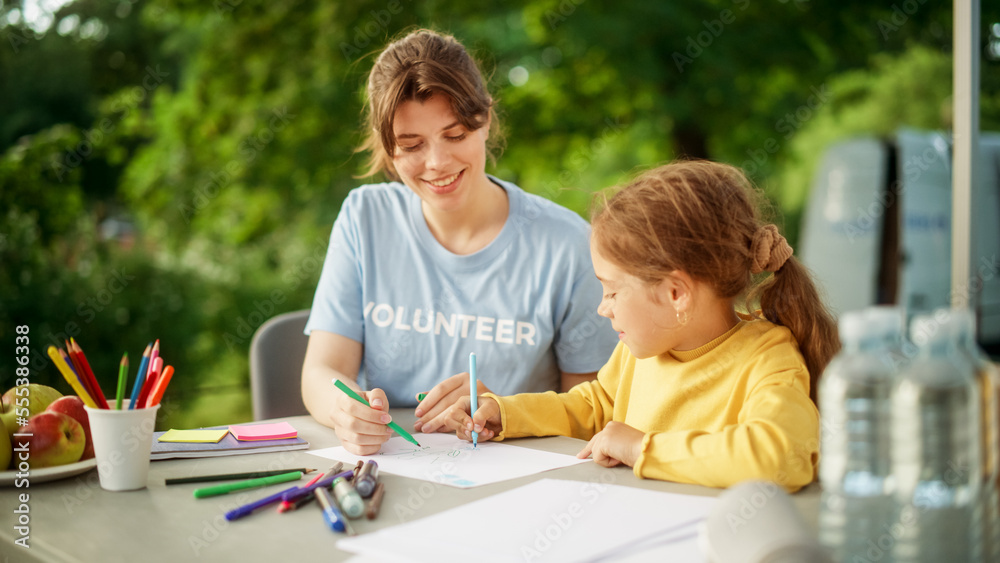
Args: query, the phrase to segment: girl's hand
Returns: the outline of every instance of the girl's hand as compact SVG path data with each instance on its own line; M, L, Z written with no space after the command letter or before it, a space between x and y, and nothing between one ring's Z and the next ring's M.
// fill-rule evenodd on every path
M458 400L463 397L468 400L470 395L469 382L469 373L465 372L450 377L434 386L424 399L416 408L415 413L419 420L414 424L414 430L425 433L431 433L439 431L451 431L447 424L444 412ZM491 392L481 380L477 382L477 394Z
M478 397L479 408L473 416L469 417L469 411L471 404L470 397L466 396L457 400L444 414L446 427L455 431L457 437L470 441L472 440L472 430L478 431L478 440L484 441L492 439L501 431L501 421L499 405L494 399L482 396Z
M611 421L601 432L597 433L577 455L580 460L592 455L595 462L606 467L613 467L622 463L632 468L641 454L641 446L645 433L621 422Z
M385 393L380 389L376 388L366 392L359 392L371 405L371 408L338 391L330 417L334 424L334 431L347 451L355 455L371 455L378 452L382 444L390 438L392 431L385 425L392 420L388 412L389 406Z

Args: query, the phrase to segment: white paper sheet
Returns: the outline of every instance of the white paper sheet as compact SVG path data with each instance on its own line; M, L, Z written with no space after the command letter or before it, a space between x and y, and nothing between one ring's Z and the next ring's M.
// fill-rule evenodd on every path
M574 456L530 449L498 442L481 442L474 450L471 442L459 439L451 433L417 434L421 447L416 446L397 436L386 442L376 455L362 457L349 453L342 446L307 452L314 455L355 465L358 460L372 460L377 461L380 471L462 488L468 488L533 474L553 469L592 461L578 459Z
M337 548L366 556L397 561L474 561L478 563L525 561L593 561L631 552L633 546L660 537L667 542L674 540L689 547L697 523L705 518L711 508L717 502L715 498L674 494L595 482L544 479L413 522L384 529L358 537L340 539Z

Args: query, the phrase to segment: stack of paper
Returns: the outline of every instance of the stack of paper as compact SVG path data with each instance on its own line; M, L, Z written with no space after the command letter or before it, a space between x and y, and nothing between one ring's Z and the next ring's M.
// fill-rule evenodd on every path
M376 558L429 562L469 560L479 563L525 561L587 561L616 560L668 544L684 544L680 551L697 558L698 551L692 547L697 525L717 502L714 498L674 494L594 482L543 479L528 485L473 502L417 521L338 541L338 548Z
M271 423L244 425L229 425L229 431L237 440L244 441L269 440L290 439L297 437L297 431L287 422L282 422L278 423Z

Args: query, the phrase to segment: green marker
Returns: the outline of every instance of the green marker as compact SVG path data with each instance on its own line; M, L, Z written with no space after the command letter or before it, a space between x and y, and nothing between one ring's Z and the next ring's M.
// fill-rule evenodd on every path
M303 474L300 470L279 475L259 478L196 489L193 494L195 498L203 498L225 494L235 491L266 486L300 479Z
M369 402L359 395L339 379L334 379L334 384L345 393L352 398L365 405L370 406ZM420 444L405 430L396 423L394 422L389 422L387 426L396 432L406 440L420 447Z
M418 401L422 401L426 398L427 394L428 393L419 393L417 396Z

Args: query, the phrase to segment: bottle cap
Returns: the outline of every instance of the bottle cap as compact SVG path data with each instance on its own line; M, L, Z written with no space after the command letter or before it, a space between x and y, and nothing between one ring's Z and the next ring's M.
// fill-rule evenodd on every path
M867 336L868 325L863 311L853 311L841 314L838 324L838 331L841 341L844 346L856 346Z

